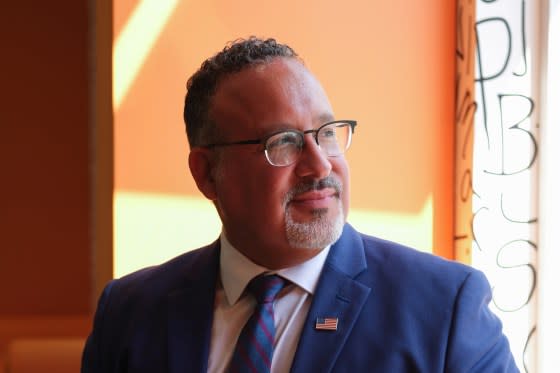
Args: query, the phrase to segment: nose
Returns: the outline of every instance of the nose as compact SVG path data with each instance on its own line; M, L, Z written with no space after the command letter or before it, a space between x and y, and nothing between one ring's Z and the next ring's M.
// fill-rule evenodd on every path
M306 135L304 138L304 146L297 162L295 171L298 177L305 177L315 179L322 179L330 175L332 169L332 165L328 157L315 141L314 137L310 135Z

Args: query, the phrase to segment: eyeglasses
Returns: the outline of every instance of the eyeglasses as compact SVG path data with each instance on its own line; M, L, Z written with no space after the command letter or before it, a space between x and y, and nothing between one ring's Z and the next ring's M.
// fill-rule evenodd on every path
M325 123L317 129L304 131L292 130L286 130L273 133L261 139L248 140L225 143L216 143L205 145L202 147L210 148L237 145L256 144L263 144L266 158L269 163L274 166L287 166L293 164L298 158L302 151L304 143L304 135L309 133L313 134L315 141L327 156L333 157L342 155L350 146L354 129L357 124L356 120L338 120Z

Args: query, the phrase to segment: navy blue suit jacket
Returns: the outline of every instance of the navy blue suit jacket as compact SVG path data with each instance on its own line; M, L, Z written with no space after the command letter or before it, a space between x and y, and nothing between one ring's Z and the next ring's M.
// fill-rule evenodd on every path
M292 367L291 372L428 372L518 372L499 320L486 308L492 293L483 274L467 266L413 250L397 244L360 234L347 224L340 239L332 246L321 275L301 336ZM166 263L139 271L109 283L100 299L94 322L94 327L83 351L82 373L137 372L163 373L205 372L207 368L216 282L219 266L219 242L185 254ZM338 317L337 331L314 330L314 324L317 317Z

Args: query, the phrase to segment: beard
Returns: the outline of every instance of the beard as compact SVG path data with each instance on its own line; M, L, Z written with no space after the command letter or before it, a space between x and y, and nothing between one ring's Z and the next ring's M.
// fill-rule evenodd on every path
M329 176L321 180L301 183L292 188L286 196L284 201L285 213L285 227L287 240L291 247L301 249L321 249L337 241L342 233L344 222L344 216L342 202L340 198L342 190L342 186L339 181ZM327 187L333 188L337 193L337 199L336 210L333 217L328 210L324 208L312 210L312 220L304 222L298 222L294 220L288 204L297 194L306 192L312 190L319 190Z

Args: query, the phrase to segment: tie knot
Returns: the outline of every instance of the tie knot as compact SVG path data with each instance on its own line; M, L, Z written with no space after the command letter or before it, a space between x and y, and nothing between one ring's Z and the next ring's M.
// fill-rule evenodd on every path
M248 286L248 290L254 295L256 299L259 304L273 302L276 296L285 285L285 280L280 277L276 275L267 275L261 274L251 280Z

